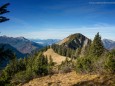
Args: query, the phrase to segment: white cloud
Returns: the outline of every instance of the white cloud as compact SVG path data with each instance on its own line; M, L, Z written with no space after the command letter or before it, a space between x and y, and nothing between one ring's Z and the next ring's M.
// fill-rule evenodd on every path
M86 36L92 39L93 39L96 33L99 32L100 32L100 33L102 37L102 38L106 38L110 39L115 40L114 36L115 38L114 32L115 34L115 28L114 30L115 26L107 25L101 24L103 25L99 24L97 25L96 25L89 27L74 28L70 29L69 28L57 29L44 29L40 31L37 31L29 32L23 35L28 38L38 38L45 39L52 38L56 39L54 38L61 39L62 39L66 37L71 34L77 33L81 33Z
M12 34L10 33L6 35L15 37L19 36L23 36L27 38L33 38L48 39L50 38L55 39L62 39L70 35L71 34L77 33L81 33L89 38L93 39L96 33L99 32L100 32L100 33L103 39L104 38L115 40L115 33L114 35L115 31L115 26L113 25L111 25L99 23L100 24L96 24L88 27L86 26L81 27L77 28L70 28L72 29L67 28L57 29L58 28L54 29L56 28L51 29L45 28L43 30L29 31L21 33L16 34L14 33Z

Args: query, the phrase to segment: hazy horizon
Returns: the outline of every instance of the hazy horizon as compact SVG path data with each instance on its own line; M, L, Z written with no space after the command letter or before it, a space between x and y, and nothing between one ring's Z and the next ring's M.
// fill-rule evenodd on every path
M102 39L106 38L107 39L115 40L115 16L115 5L114 0L92 0L84 0L38 0L1 0L0 6L8 2L11 4L7 7L10 12L3 15L4 16L10 18L10 21L5 22L0 24L0 36L3 35L9 36L12 37L18 37L23 36L23 37L31 39L31 38L36 39L62 39L66 37L71 34L78 33L80 33L86 36L91 39L93 39L93 38L97 32L100 32ZM97 2L101 2L102 3L97 3Z

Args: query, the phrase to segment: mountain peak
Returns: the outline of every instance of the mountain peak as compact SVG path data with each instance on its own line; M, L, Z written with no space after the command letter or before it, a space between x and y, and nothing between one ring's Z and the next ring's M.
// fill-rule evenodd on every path
M108 39L104 39L102 40L105 48L109 50L115 49L115 41Z
M24 39L27 39L22 36L19 37L15 37L17 38Z
M76 33L74 34L69 35L71 36L67 36L71 39L73 39L80 38L78 39L83 38L88 38L86 37L80 33Z
M11 38L15 39L19 39L28 40L26 38L22 36L18 37L11 37L4 35L2 36L0 36L0 38L9 38L7 39Z
M71 36L78 36L83 34L80 33L75 33L73 34L69 35Z
M22 36L18 37L15 38L21 40L25 41L29 41L29 40Z
M85 36L80 33L74 33L76 34L72 34L66 38L65 38L61 41L58 43L56 44L61 45L63 45L69 48L75 49L80 48L86 45L92 41Z
M103 39L103 41L108 42L114 43L115 41L114 41L110 39Z

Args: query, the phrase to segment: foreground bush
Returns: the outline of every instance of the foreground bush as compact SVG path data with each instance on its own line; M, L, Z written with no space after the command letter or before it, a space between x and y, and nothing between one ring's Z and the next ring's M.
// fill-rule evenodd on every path
M51 66L53 65L53 61L52 63L51 61L49 65L48 60L47 58L43 56L41 52L39 52L38 55L31 56L26 59L27 58L23 59L18 59L20 60L15 59L10 62L5 68L2 73L0 79L0 85L5 86L7 83L10 84L12 83L18 85L16 84L23 83L24 83L32 79L32 78L39 77L46 75L50 74L49 73L49 69L50 67L50 71L51 69L50 65Z
M22 83L22 84L29 81L29 80L33 79L35 75L34 74L33 72L23 71L21 72L20 72L14 75L11 81L11 83L15 84L16 85L20 83Z
M86 58L82 57L80 58L78 58L76 64L76 72L83 73L93 72L92 71L92 67L93 69L92 64L92 60L90 58Z
M115 73L115 50L113 50L110 52L105 49L104 50L103 44L101 40L101 37L98 32L95 36L95 37L90 47L88 54L83 57L77 59L76 66L76 71L82 73Z
M61 64L61 65L58 66L58 69L60 73L66 73L71 72L74 68L74 62L73 61L68 59L67 57L64 62L63 60Z
M113 51L109 52L108 56L106 57L105 64L104 64L106 72L109 73L115 73L115 50L111 50Z
M110 74L113 73L111 74L115 73L115 51L110 51L112 52L109 52L105 54L104 55L99 57L93 56L82 57L77 59L76 66L76 72L83 73L96 73L103 74L108 73Z

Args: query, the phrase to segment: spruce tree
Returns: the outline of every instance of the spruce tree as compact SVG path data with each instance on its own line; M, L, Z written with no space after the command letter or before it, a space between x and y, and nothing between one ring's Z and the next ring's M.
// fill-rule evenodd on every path
M102 41L101 40L101 36L99 35L99 31L95 36L92 44L91 43L90 53L89 54L93 55L98 57L101 56L104 51L104 47Z
M35 62L34 67L35 65L34 70L37 75L43 76L41 75L47 75L48 73L48 59L46 58L41 54L42 55L38 56L35 60Z

